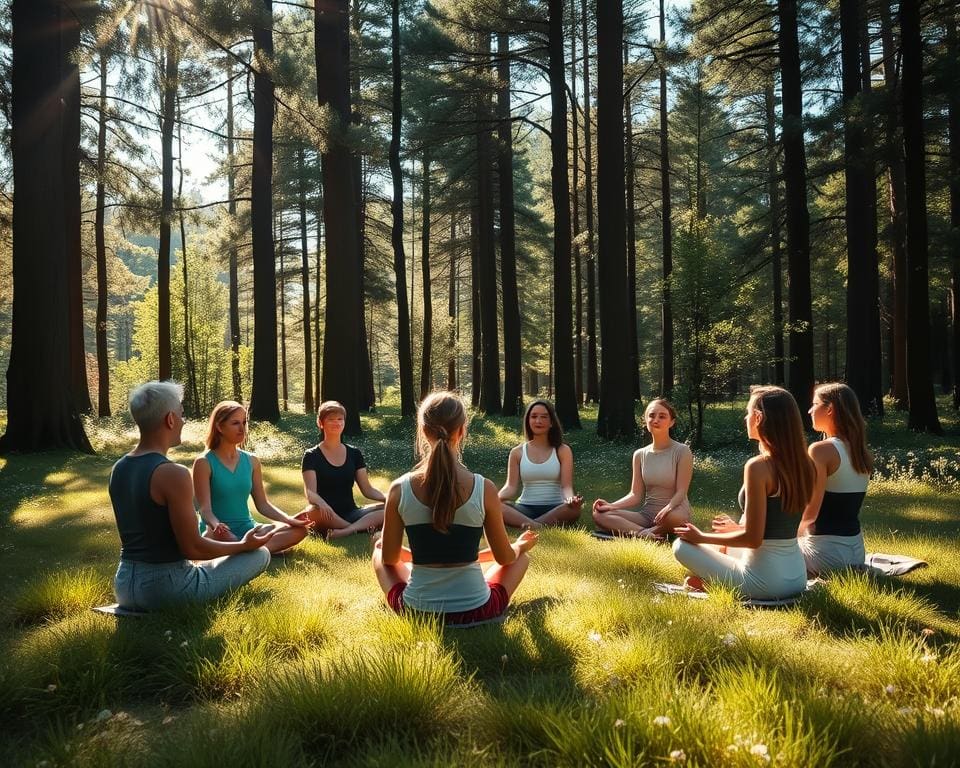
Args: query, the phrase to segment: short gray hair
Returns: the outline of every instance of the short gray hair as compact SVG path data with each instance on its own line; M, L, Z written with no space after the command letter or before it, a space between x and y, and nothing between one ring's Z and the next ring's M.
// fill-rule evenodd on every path
M143 384L131 391L129 399L129 407L131 415L141 431L154 429L161 423L167 413L177 410L180 406L183 398L184 388L182 384L172 381L151 381Z

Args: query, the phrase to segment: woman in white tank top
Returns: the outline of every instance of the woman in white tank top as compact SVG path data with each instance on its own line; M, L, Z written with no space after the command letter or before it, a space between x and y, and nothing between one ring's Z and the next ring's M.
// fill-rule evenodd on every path
M814 428L823 433L824 439L811 445L808 452L817 470L813 496L804 512L799 531L799 541L809 574L817 575L844 568L864 566L865 550L859 515L873 466L872 459L866 443L865 424L856 394L850 387L842 383L827 383L816 388L810 410Z
M503 502L503 516L505 524L517 527L532 528L552 524L565 524L578 520L584 499L573 491L573 454L569 446L564 443L562 429L554 407L547 401L535 400L527 407L524 417L524 433L527 441L511 449L508 461L507 480L498 495ZM522 482L522 492L517 499L517 491Z

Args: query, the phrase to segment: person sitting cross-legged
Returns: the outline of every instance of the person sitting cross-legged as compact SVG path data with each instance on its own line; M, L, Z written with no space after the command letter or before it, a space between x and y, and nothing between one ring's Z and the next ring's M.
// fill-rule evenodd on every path
M505 524L520 528L573 523L579 518L583 504L583 497L573 491L573 452L563 440L562 427L553 405L547 401L537 399L527 407L524 417L524 435L527 441L511 449L508 460L507 479L497 496L505 502L502 512ZM518 486L522 483L522 492L517 499Z
M182 386L176 383L152 381L139 386L130 395L130 411L139 429L140 438L133 450L115 463L109 479L109 493L121 541L120 563L113 582L117 600L122 609L148 611L170 605L211 600L246 583L263 572L270 562L269 544L274 534L251 529L237 542L222 542L201 536L193 503L193 486L189 470L165 457L170 448L180 444L183 424Z
M193 470L194 491L203 521L204 535L220 541L237 541L249 530L258 526L248 510L248 499L252 497L257 510L261 515L275 522L260 525L261 530L273 529L275 535L266 547L274 554L284 553L305 538L312 523L303 512L292 518L268 500L264 486L261 462L256 455L240 448L246 441L248 424L247 411L240 403L233 401L222 401L215 406L210 417L206 441L207 451L194 461Z

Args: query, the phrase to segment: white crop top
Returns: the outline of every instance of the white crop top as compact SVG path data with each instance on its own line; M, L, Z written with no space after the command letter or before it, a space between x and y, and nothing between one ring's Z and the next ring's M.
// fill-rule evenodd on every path
M521 446L520 470L520 476L523 486L522 492L517 502L522 504L539 505L558 505L564 502L560 479L561 465L558 457L556 448L552 449L550 456L546 461L539 463L531 461L527 453L527 442Z

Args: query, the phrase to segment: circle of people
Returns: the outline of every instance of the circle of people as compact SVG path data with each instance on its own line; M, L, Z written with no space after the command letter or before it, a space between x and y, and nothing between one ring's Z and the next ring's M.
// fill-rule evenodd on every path
M461 451L468 429L467 409L457 393L432 392L419 406L416 429L417 465L392 483L386 496L370 483L362 451L341 441L347 410L334 400L322 403L316 415L321 441L304 453L301 467L307 507L291 517L267 499L260 459L241 448L247 438L247 411L233 400L219 403L210 415L205 452L194 461L192 472L165 457L181 441L183 387L175 382L147 382L130 393L130 411L141 433L137 446L114 465L108 486L122 544L114 585L119 607L144 612L173 604L211 600L262 574L273 555L284 554L315 530L330 539L383 528L375 538L371 564L390 608L400 614L408 611L440 615L447 624L470 624L501 616L526 572L541 527L578 521L584 500L573 488L573 457L553 405L537 399L527 407L523 421L524 441L510 451L503 488L464 466ZM859 515L873 464L856 395L845 383L818 385L809 411L814 428L825 438L807 446L798 404L788 391L771 385L752 388L745 416L746 433L760 448L745 464L739 497L740 519L717 515L706 532L693 524L687 494L694 471L691 449L670 437L677 415L669 400L653 399L644 410L644 425L653 440L633 454L631 490L616 501L596 499L591 517L601 533L673 543L674 556L688 571L687 588L704 591L713 583L736 589L746 597L776 599L803 592L808 576L863 564L865 555ZM272 522L256 524L247 506L250 496L258 513ZM353 495L354 483L371 505L358 508ZM506 525L524 530L511 542Z

